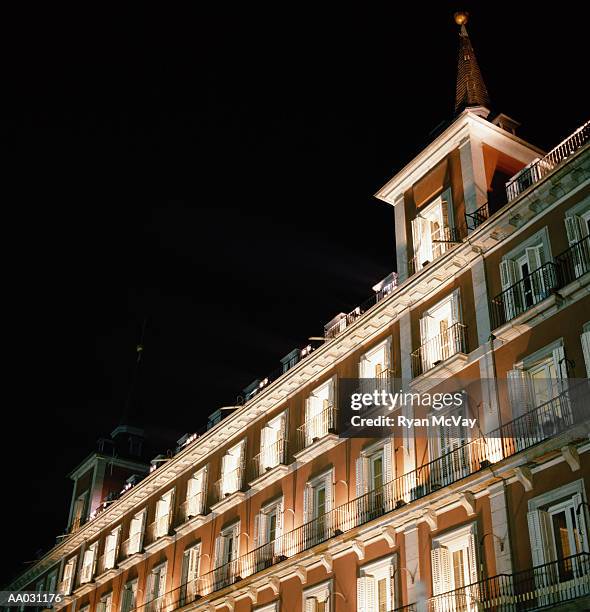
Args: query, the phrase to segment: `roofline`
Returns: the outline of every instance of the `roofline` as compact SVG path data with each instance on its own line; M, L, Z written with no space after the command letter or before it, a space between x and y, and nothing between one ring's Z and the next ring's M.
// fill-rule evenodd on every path
M547 153L538 147L482 118L471 109L467 108L438 136L423 150L411 160L374 194L374 197L389 204L393 204L390 199L391 193L397 190L410 174L414 172L422 165L433 158L432 165L439 161L436 156L447 143L458 136L462 130L472 122L537 153L542 156Z

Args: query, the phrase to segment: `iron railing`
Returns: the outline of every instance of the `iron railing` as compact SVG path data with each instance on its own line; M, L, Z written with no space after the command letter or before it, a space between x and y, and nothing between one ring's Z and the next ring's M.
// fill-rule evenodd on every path
M433 261L439 258L457 244L461 243L466 236L467 232L467 226L451 227L445 226L441 228L439 238L433 241L429 250L430 254L418 253L408 261L408 275L412 276L424 268Z
M184 584L166 594L162 611L169 612L198 599L235 583L292 556L309 549L334 537L380 517L480 471L523 450L527 449L565 431L585 418L584 409L590 395L589 382L583 382L568 388L559 395L522 416L501 426L487 435L478 437L470 441L458 441L456 448L408 473L401 475L380 487L328 511L229 562L208 571L189 584ZM521 572L511 577L514 585L527 585L526 572ZM518 586L514 593L521 593L527 586ZM482 588L480 592L492 592L490 586L487 591ZM546 427L549 420L552 424L551 428ZM413 609L411 604L403 609Z
M560 287L560 276L555 262L547 262L506 289L491 300L491 315L492 325L494 329L513 319L547 298Z
M506 189L508 201L515 199L517 197L529 187L539 181L553 170L564 161L587 143L590 139L590 121L584 124L572 134L548 153L545 157L538 159L534 161L510 179L506 184Z
M138 532L129 537L127 540L123 541L121 545L120 554L121 558L126 558L141 551L142 549L143 534L140 532Z
M466 226L470 230L474 230L489 218L489 206L487 202L474 211L470 213L465 213Z
M423 343L418 349L411 354L413 378L429 370L458 353L466 353L467 349L466 326L460 323L455 323L439 334Z
M261 476L281 464L286 464L287 460L287 440L282 437L279 440L262 448L260 453L253 458L254 471L255 477Z
M560 605L573 600L590 595L590 553L584 552L511 574L499 574L430 598L421 605L415 603L396 608L393 612L416 612L420 610L431 612L474 612L482 610L493 612L512 612L534 610Z
M337 429L337 419L338 411L335 406L329 405L316 415L308 418L304 424L299 427L297 431L298 435L298 449L302 450L330 433L336 433Z
M572 245L566 251L555 257L555 262L558 267L559 282L560 286L564 286L573 281L579 278L590 271L590 236L587 236Z
M159 517L146 527L145 540L147 545L151 544L156 541L156 540L169 534L170 522L171 515L168 513Z

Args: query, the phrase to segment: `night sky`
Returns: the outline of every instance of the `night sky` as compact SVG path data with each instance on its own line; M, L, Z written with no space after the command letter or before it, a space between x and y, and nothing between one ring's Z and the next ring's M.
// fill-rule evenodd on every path
M337 312L348 311L371 294L371 286L395 268L393 209L371 195L426 144L437 125L452 118L458 38L452 12L466 5L410 3L404 11L393 1L387 9L335 4L331 13L320 13L315 5L276 3L268 10L247 5L215 14L158 5L152 13L142 7L25 5L4 16L2 141L9 155L3 164L4 306L5 364L10 366L3 408L3 522L15 540L0 558L0 583L21 570L64 529L72 489L66 476L118 422L128 394L142 322L147 317L144 359L133 405L147 427L172 440L199 427L216 407L233 404L244 386L278 367L280 357L317 334ZM577 4L566 16L534 3L485 3L470 6L469 31L494 107L522 122L521 136L548 150L588 119L588 100L582 87L587 66L587 19Z

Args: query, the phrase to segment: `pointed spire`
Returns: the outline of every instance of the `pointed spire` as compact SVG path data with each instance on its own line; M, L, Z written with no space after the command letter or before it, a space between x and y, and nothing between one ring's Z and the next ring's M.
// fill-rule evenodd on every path
M468 18L468 13L464 12L457 12L454 16L456 24L460 26L460 47L459 51L456 93L455 112L458 113L466 108L480 106L489 107L490 103L490 99L467 32L466 25Z

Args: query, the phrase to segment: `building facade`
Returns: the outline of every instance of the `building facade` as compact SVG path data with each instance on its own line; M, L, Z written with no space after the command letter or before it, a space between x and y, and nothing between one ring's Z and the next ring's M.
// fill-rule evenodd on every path
M351 312L338 314L325 328L324 342L289 353L278 371L245 389L243 404L214 412L205 430L180 439L176 454L157 457L150 467L132 455L140 437L138 431L123 431L131 455L112 462L94 455L75 471L69 534L7 588L58 591L66 596L53 607L68 612L215 610L225 612L447 610L525 610L564 605L590 608L590 521L587 490L590 486L590 422L580 411L590 371L590 125L586 123L547 154L516 136L516 121L488 111L488 95L467 34L464 17L459 14L460 45L456 119L375 195L394 207L397 271L375 286L372 298ZM480 381L469 402L478 419L478 433L419 437L399 426L380 438L341 437L339 411L340 380L368 379L391 391L400 379L408 389L433 393L444 379ZM404 406L408 419L427 415L429 409Z

